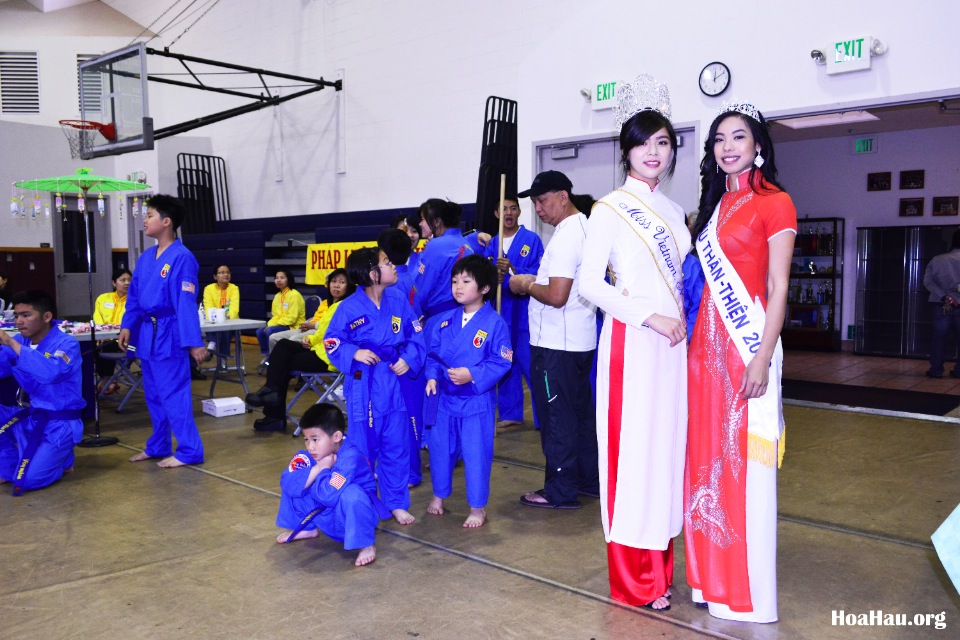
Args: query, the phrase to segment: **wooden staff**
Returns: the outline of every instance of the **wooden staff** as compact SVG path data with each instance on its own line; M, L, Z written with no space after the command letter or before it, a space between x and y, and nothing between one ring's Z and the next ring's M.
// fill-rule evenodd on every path
M498 245L497 256L498 262L503 256L504 211L505 203L506 175L501 173L500 185L499 212L498 219L499 223L498 228ZM497 292L496 308L498 315L501 311L502 297L502 285L498 285Z

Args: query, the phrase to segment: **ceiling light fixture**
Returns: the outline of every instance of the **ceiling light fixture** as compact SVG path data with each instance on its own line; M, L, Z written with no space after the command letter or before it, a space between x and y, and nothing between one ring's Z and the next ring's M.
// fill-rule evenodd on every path
M826 126L847 124L879 120L878 117L866 111L849 111L845 112L835 113L775 120L779 124L783 125L792 129L802 129Z

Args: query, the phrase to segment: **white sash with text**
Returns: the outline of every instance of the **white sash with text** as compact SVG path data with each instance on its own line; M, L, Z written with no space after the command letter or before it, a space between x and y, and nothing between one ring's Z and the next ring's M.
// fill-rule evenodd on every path
M765 322L765 312L759 297L751 300L744 284L721 248L717 235L717 223L720 207L719 202L711 219L696 240L697 250L711 297L716 305L723 324L738 350L745 364L749 364L760 346ZM771 441L777 440L782 434L783 425L781 383L781 373L783 354L781 341L778 337L770 368L767 390L763 396L748 400L748 432ZM736 387L739 381L732 381Z

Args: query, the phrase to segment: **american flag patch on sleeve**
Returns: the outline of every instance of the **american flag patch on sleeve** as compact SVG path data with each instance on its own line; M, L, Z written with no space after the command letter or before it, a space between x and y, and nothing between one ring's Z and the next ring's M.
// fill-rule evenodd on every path
M195 293L195 285L188 281L182 281L182 291L190 293Z
M338 490L342 488L346 481L346 478L340 474L335 471L331 476L329 484Z

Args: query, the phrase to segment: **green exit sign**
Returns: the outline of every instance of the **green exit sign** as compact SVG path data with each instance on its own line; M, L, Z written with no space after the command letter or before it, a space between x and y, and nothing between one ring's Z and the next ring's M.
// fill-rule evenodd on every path
M878 147L878 140L876 136L871 136L867 137L853 138L853 147L852 151L854 155L877 153Z

